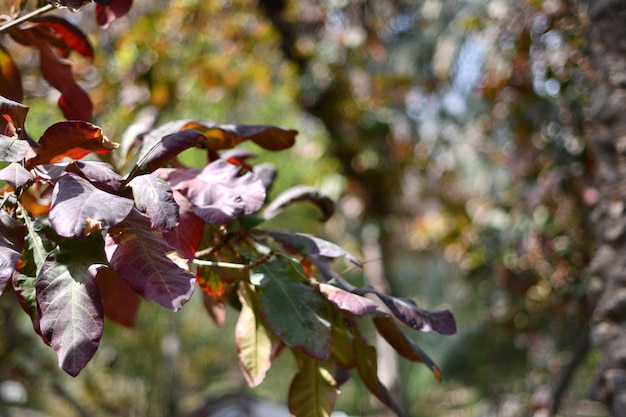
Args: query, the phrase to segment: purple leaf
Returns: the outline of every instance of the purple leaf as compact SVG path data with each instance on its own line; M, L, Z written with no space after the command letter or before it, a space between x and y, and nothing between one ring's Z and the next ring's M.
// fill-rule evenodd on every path
M0 132L1 133L9 134L11 137L17 131L24 129L24 125L25 121L29 108L21 103L17 102L3 96L0 96L0 113L4 119L8 121L12 128L13 133Z
M122 178L114 169L110 164L100 161L72 161L66 168L66 172L73 172L86 177L86 178L100 186L105 186L109 189L117 191L121 188Z
M266 190L268 194L271 189L277 175L277 169L273 164L269 163L262 163L254 166L254 172L261 180Z
M130 178L138 175L150 173L157 169L162 167L172 160L179 154L185 150L195 146L202 146L206 141L206 137L197 131L191 130L182 130L162 137L155 143L144 142L144 151L140 156L138 163L129 177Z
M129 214L134 204L132 200L107 193L97 188L86 180L75 174L69 173L59 178L53 190L52 201L49 217L50 222L57 233L62 236L69 237L80 237L85 236L95 231L102 230L119 223Z
M179 208L174 198L172 190L167 182L153 175L141 175L132 179L128 185L132 188L135 204L139 210L147 214L150 219L152 227L158 230L163 231L171 230L177 227L179 223Z
M362 267L361 261L337 245L328 241L319 238L304 234L296 233L282 232L274 230L262 230L261 232L268 235L283 245L295 250L306 256L311 254L313 257L322 256L332 258L343 257L358 267Z
M319 283L319 291L333 304L338 308L351 314L357 316L362 316L367 315L376 311L377 307L376 303L364 297L352 293L332 285L323 283Z
M0 180L3 180L10 184L14 188L18 188L31 181L35 179L31 172L25 169L21 164L16 163L12 163L0 170Z
M172 188L179 190L193 203L196 214L210 224L224 224L232 221L242 214L252 214L261 208L265 199L265 189L260 179L251 172L246 172L240 175L240 168L221 159L217 159L202 170L198 176L190 180L182 181Z
M122 279L136 292L147 300L156 302L165 307L175 311L179 309L191 298L195 285L195 276L188 271L187 261L181 253L167 243L159 233L151 228L149 220L138 212L133 211L124 222L109 229L106 239L105 249L110 263Z
M205 225L205 221L195 215L192 203L176 190L173 194L175 200L179 207L179 225L174 230L164 232L164 237L168 243L182 252L187 259L193 259L200 245Z
M287 190L278 196L263 212L263 218L267 220L272 218L279 214L283 209L294 202L305 201L311 202L317 206L322 212L322 216L320 221L326 221L334 214L334 203L329 197L321 193L321 191L316 188L308 186L296 186Z
M25 228L23 224L14 219L4 210L0 210L0 295L11 278L14 272L20 258L25 236Z
M418 307L414 301L406 298L397 297L393 297L380 292L371 287L366 287L361 289L355 290L356 293L363 295L369 293L373 293L377 295L390 310L393 315L403 323L412 328L424 332L435 331L443 335L451 335L456 333L457 329L455 320L452 314L449 310L433 311L425 310Z
M103 311L95 279L98 269L103 267L106 261L103 253L101 236L95 234L94 238L83 239L79 241L67 241L60 247L49 254L37 278L36 287L41 332L44 338L57 353L60 368L75 377L96 353L103 330Z

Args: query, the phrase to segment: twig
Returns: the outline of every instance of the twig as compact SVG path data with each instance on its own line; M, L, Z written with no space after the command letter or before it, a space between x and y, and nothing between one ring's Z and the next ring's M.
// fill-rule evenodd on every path
M46 13L50 11L55 9L54 5L48 4L37 9L32 12L22 16L4 24L4 25L0 26L0 33L7 31L33 18Z

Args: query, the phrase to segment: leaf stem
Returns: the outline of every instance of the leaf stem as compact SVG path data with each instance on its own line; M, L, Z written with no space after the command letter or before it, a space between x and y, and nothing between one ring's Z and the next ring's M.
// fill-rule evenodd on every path
M247 268L247 265L227 262L216 261L212 261L197 259L193 259L193 263L198 265L205 266L213 266L234 269L242 269L242 270Z
M22 16L0 26L0 33L6 32L14 27L23 23L33 18L46 13L50 11L55 9L54 5L48 4L37 9L32 12Z

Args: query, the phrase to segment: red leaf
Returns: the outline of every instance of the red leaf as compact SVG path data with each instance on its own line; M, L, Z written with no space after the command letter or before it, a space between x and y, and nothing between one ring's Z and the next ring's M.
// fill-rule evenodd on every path
M320 292L333 304L338 308L351 314L357 316L363 316L374 312L377 308L377 304L374 302L364 297L348 292L330 284L320 283L319 286Z
M51 164L67 157L74 159L79 159L93 152L100 154L105 154L118 147L117 143L112 142L105 136L100 128L86 121L65 121L56 123L48 128L38 142L40 146L35 157L27 160L27 168L32 169L35 165L46 164Z
M87 36L78 28L65 19L54 16L44 16L32 19L31 22L45 26L51 29L60 36L60 39L67 50L73 50L91 61L94 56L94 50Z
M140 296L130 288L119 276L113 268L102 268L97 273L96 280L103 306L104 314L107 318L116 323L129 327L134 327L136 323L136 318L140 303Z
M0 210L0 294L1 294L14 273L20 257L23 246L25 234L25 229L23 224L14 219L4 210Z

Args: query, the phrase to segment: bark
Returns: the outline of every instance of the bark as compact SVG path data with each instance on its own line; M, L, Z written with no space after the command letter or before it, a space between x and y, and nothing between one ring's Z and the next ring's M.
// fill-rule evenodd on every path
M591 219L596 240L595 254L589 269L595 278L590 287L591 298L598 298L592 321L591 328L592 343L602 352L603 359L592 392L593 397L607 404L613 416L626 416L626 185L626 23L626 0L601 0L590 2L588 10L588 44L590 56L592 89L588 111L589 129L587 133L588 142L594 154L596 168L595 177L599 198Z

